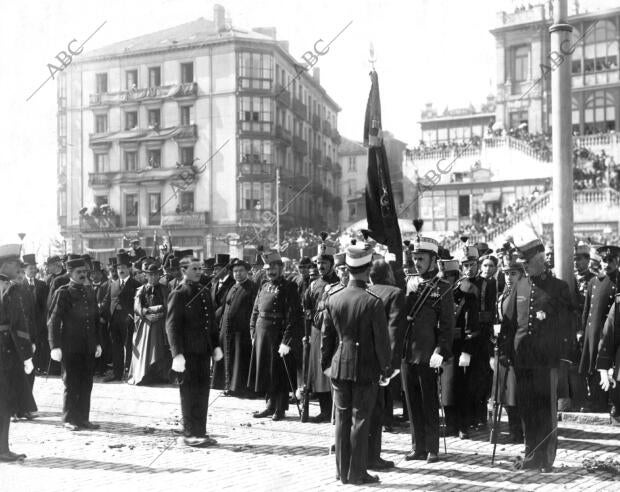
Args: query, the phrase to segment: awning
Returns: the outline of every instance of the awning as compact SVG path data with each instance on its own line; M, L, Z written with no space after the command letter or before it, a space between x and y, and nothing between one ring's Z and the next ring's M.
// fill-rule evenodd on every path
M501 202L501 192L499 191L497 192L487 192L483 194L482 198L482 202L487 203Z

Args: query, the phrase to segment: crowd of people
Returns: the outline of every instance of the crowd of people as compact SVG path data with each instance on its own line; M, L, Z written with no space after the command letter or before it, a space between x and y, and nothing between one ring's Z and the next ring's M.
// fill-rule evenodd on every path
M553 276L553 256L538 239L520 245L508 244L494 253L486 244L464 242L454 259L435 240L421 235L422 221L415 220L416 238L405 242L402 264L392 254L378 255L366 240L355 240L342 252L321 232L316 256L287 264L276 250L260 251L250 262L222 254L200 261L191 250L164 251L161 257L148 257L137 241L103 265L86 255L52 256L45 261L45 276L39 275L35 255L21 255L19 245L0 245L0 461L17 461L26 457L8 449L9 422L37 417L32 389L35 377L60 367L64 388L62 423L69 431L98 429L89 417L94 374L103 375L102 381L141 384L172 382L179 386L184 443L194 447L214 446L218 443L206 433L209 393L214 387L235 398L264 398L265 406L252 417L282 420L291 402L298 402L301 423L335 422L336 475L343 483L362 484L380 480L367 470L385 470L396 466L381 457L382 432L409 419L412 447L405 460L439 461L440 405L445 411L445 433L468 440L471 430L488 427L488 400L503 404L508 414L511 441L525 444L525 457L515 467L551 471L557 444L555 410L559 401L566 408L596 411L610 411L620 420L620 387L616 386L620 356L620 325L618 287L618 246L578 244L575 251L575 299L569 293L568 284ZM394 399L403 399L403 416L394 416ZM309 400L318 399L320 413L310 416ZM490 424L496 430L496 414Z

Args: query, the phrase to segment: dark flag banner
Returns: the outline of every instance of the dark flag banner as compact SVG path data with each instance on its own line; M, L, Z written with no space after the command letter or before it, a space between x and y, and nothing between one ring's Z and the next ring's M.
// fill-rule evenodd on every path
M369 236L379 243L387 246L388 250L396 256L396 262L399 268L402 264L402 240L395 207L387 157L381 133L381 108L377 73L373 70L370 74L371 80L371 87L366 110L364 128L364 145L368 147L367 183L365 193L365 199Z

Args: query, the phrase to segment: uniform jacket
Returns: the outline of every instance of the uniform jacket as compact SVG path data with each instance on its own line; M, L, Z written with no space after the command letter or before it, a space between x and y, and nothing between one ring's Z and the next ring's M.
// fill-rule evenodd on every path
M228 290L221 319L221 328L222 332L236 333L237 332L247 332L249 337L249 326L255 299L257 294L257 286L249 279L240 284L236 283Z
M611 307L607 318L605 322L599 344L596 365L596 370L603 369L608 370L615 366L615 377L616 381L620 381L620 294L616 294L614 303Z
M592 278L588 284L585 301L582 319L582 324L584 333L583 346L583 350L579 366L579 372L585 374L591 374L595 372L596 360L602 329L617 292L617 285L619 276L617 272L610 276L606 276L601 279L597 277Z
M50 348L61 348L65 353L88 354L94 354L97 345L101 345L101 327L99 321L99 312L94 292L92 288L72 282L59 288L54 300L48 322L48 332Z
M539 276L530 278L524 277L518 282L526 282L531 281L531 289L529 303L528 325L527 330L519 330L517 322L517 285L513 286L508 298L501 326L499 341L499 348L500 356L505 356L514 362L515 367L520 368L546 367L551 368L558 367L561 359L568 359L571 349L571 342L574 338L574 324L572 319L574 307L574 302L569 292L568 286L565 282L545 273Z
M218 326L221 320L221 317L224 311L227 294L229 290L236 282L230 273L222 283L217 279L212 280L212 284L210 288L212 304L215 310L215 320Z
M381 284L373 284L368 287L368 290L380 298L384 305L387 319L388 334L389 338L391 355L391 366L395 368L399 367L402 356L403 338L406 327L405 296L403 290L396 286Z
M450 357L455 320L452 287L447 281L436 277L436 270L423 276L417 275L409 276L407 284L406 303L407 327L404 340L403 357L410 364L428 364L433 353L437 353L446 359ZM424 298L430 288L430 293L421 307L414 319L410 319L414 306L419 305L418 300Z
M347 287L332 289L326 302L323 320L321 352L321 365L331 379L352 381L362 384L377 383L382 373L389 374L391 366L391 356L386 314L384 304L377 295L368 290L365 282L351 279Z
M188 353L202 355L210 355L215 347L219 346L219 334L214 319L214 310L208 289L203 289L199 283L184 280L169 294L168 301L166 323L166 331L172 356Z
M283 278L274 281L270 280L262 284L254 303L250 324L251 335L254 339L257 324L261 323L265 328L276 327L281 334L281 343L290 346L301 338L302 324L303 320L301 303L296 284Z
M135 295L137 290L142 284L130 277L126 278L122 290L121 287L121 279L108 281L108 288L104 300L104 310L106 314L111 317L115 311L122 311L123 313L132 314L133 312Z

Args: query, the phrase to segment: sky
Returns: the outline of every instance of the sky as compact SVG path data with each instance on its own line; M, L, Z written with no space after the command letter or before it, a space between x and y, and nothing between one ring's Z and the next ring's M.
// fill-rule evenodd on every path
M18 242L17 233L26 232L25 249L32 253L50 237L57 236L56 215L56 81L51 79L27 102L26 98L50 75L46 65L74 38L80 43L105 21L105 25L85 44L85 51L201 18L212 19L214 3L222 4L235 27L276 27L278 39L289 40L290 53L298 59L319 40L329 41L351 21L351 25L334 41L329 51L316 62L321 71L321 84L342 109L338 117L338 129L343 136L357 140L362 137L364 111L370 85L369 46L373 44L381 90L383 127L411 146L418 141L420 111L428 101L438 109L479 106L495 86L495 40L488 30L496 26L496 12L512 2L493 0L341 0L260 0L156 0L56 1L24 0L20 2L3 2L0 8L0 58L3 74L0 80L0 146L0 175L3 188L0 194L0 242Z

